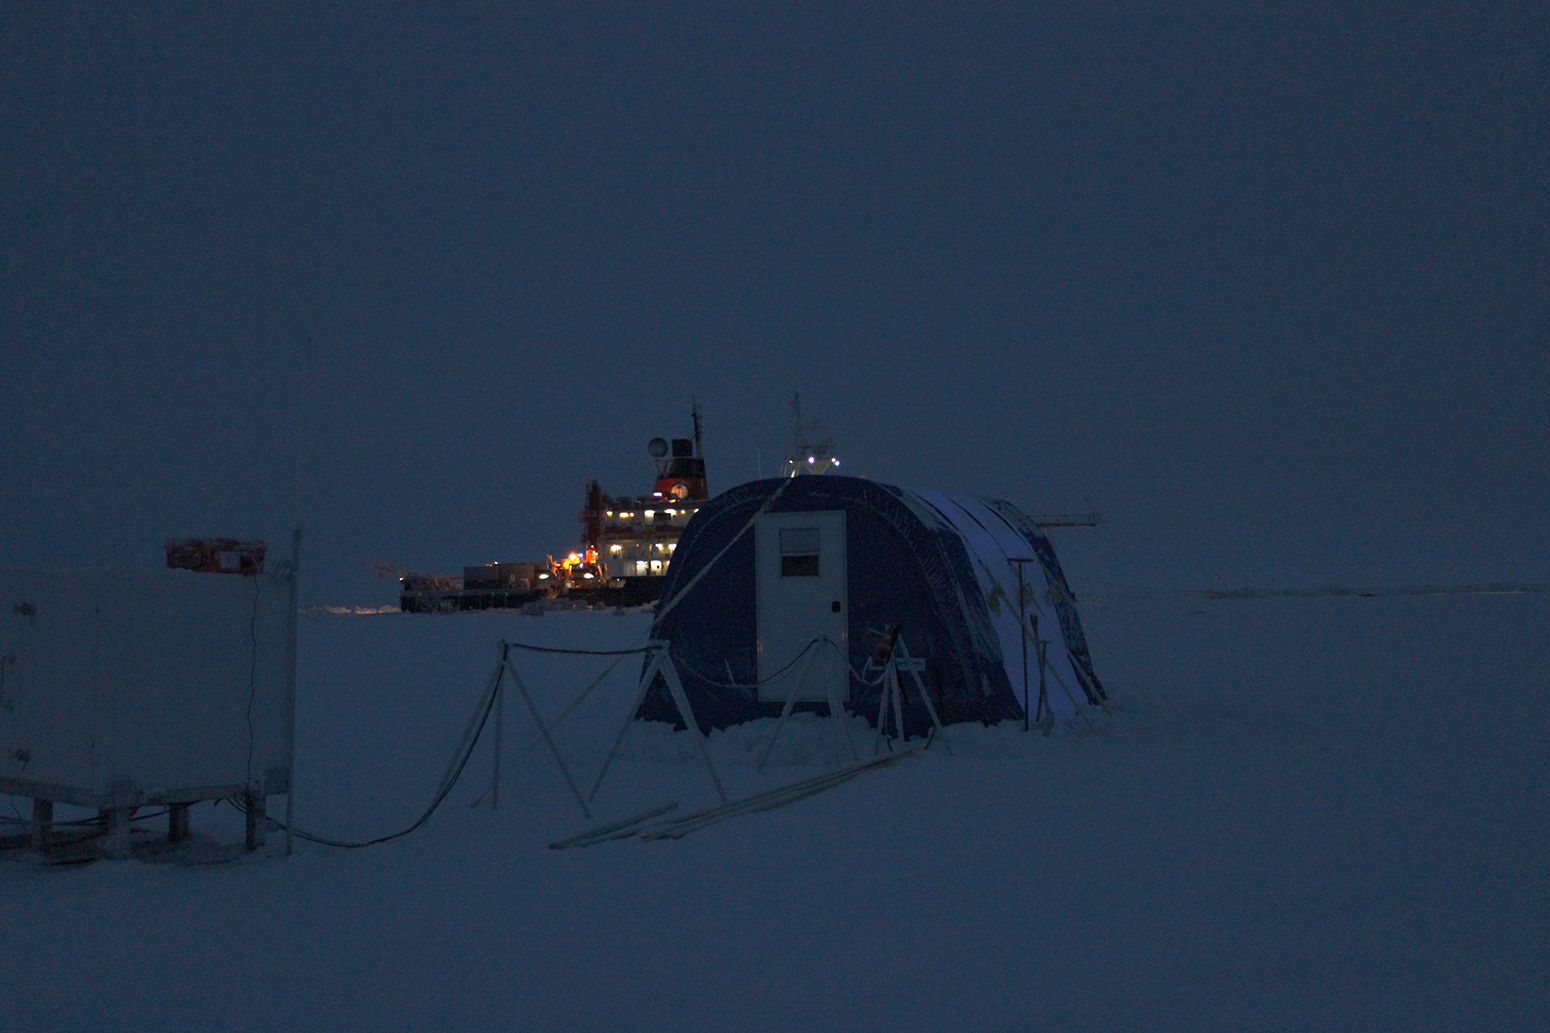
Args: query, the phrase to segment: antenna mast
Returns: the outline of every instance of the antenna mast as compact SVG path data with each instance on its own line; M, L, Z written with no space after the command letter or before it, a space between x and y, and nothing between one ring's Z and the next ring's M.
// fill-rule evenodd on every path
M791 427L791 438L783 475L787 477L810 474L822 474L840 466L839 460L835 458L833 442L823 422L816 420L803 420L799 394L794 394L791 401L793 416Z

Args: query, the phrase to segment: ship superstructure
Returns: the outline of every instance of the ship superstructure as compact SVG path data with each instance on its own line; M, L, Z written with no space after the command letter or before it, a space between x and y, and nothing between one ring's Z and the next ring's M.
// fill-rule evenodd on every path
M400 607L408 612L444 612L571 604L629 606L651 603L658 598L677 543L693 514L710 498L702 448L702 415L697 401L692 406L693 438L652 439L647 446L656 472L651 492L632 496L610 496L596 480L587 483L580 518L583 530L578 548L567 555L532 563L490 563L465 569L462 577L404 570L388 564L373 564L380 574L393 573L401 579Z
M605 493L597 481L589 482L586 491L586 504L579 517L583 526L580 557L598 567L595 573L615 589L628 589L631 599L648 593L655 598L684 528L703 502L710 498L703 454L701 413L697 404L692 408L694 437L669 440L654 438L647 447L657 469L651 493L635 496L613 496Z

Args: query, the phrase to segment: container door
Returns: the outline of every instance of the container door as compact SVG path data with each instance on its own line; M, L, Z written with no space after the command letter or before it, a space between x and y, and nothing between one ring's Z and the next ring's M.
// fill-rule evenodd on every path
M848 613L845 514L843 510L768 514L759 518L756 528L759 699L766 701L785 701L808 658L798 656L814 639L826 638L839 649L816 646L797 694L797 700L828 700L831 686L841 700L848 699L849 681L844 657L848 657Z

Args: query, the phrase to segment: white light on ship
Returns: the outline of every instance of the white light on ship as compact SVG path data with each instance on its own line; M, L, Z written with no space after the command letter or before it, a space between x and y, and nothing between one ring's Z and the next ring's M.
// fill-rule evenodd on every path
M814 464L816 460L815 461L815 456L809 456L807 460L808 464Z
M648 519L654 517L654 510L648 510L650 509L644 511L644 514Z

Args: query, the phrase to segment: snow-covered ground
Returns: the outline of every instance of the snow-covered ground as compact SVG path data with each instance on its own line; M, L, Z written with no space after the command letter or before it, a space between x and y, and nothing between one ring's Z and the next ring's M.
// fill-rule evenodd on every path
M0 1029L23 1030L1524 1030L1550 1029L1550 892L1548 596L1486 595L1386 599L1114 600L1084 605L1098 667L1112 687L1118 712L1045 738L1012 728L953 727L951 743L780 810L732 819L678 841L623 841L555 852L546 843L587 826L514 694L506 699L501 809L469 808L490 782L488 743L430 825L405 839L358 852L301 844L293 858L199 867L124 861L65 868L1 862ZM593 648L629 645L645 632L643 615L320 616L302 621L296 823L336 838L381 834L413 821L437 783L496 660L498 639ZM599 821L661 802L711 803L712 789L685 736L636 728L598 800ZM829 726L801 721L762 775L752 765L770 723L711 738L732 793L811 776L839 759ZM583 789L589 786L627 706L639 662L627 659L557 731ZM552 718L607 661L519 654L517 668ZM195 809L195 831L235 840L241 819L227 807Z

